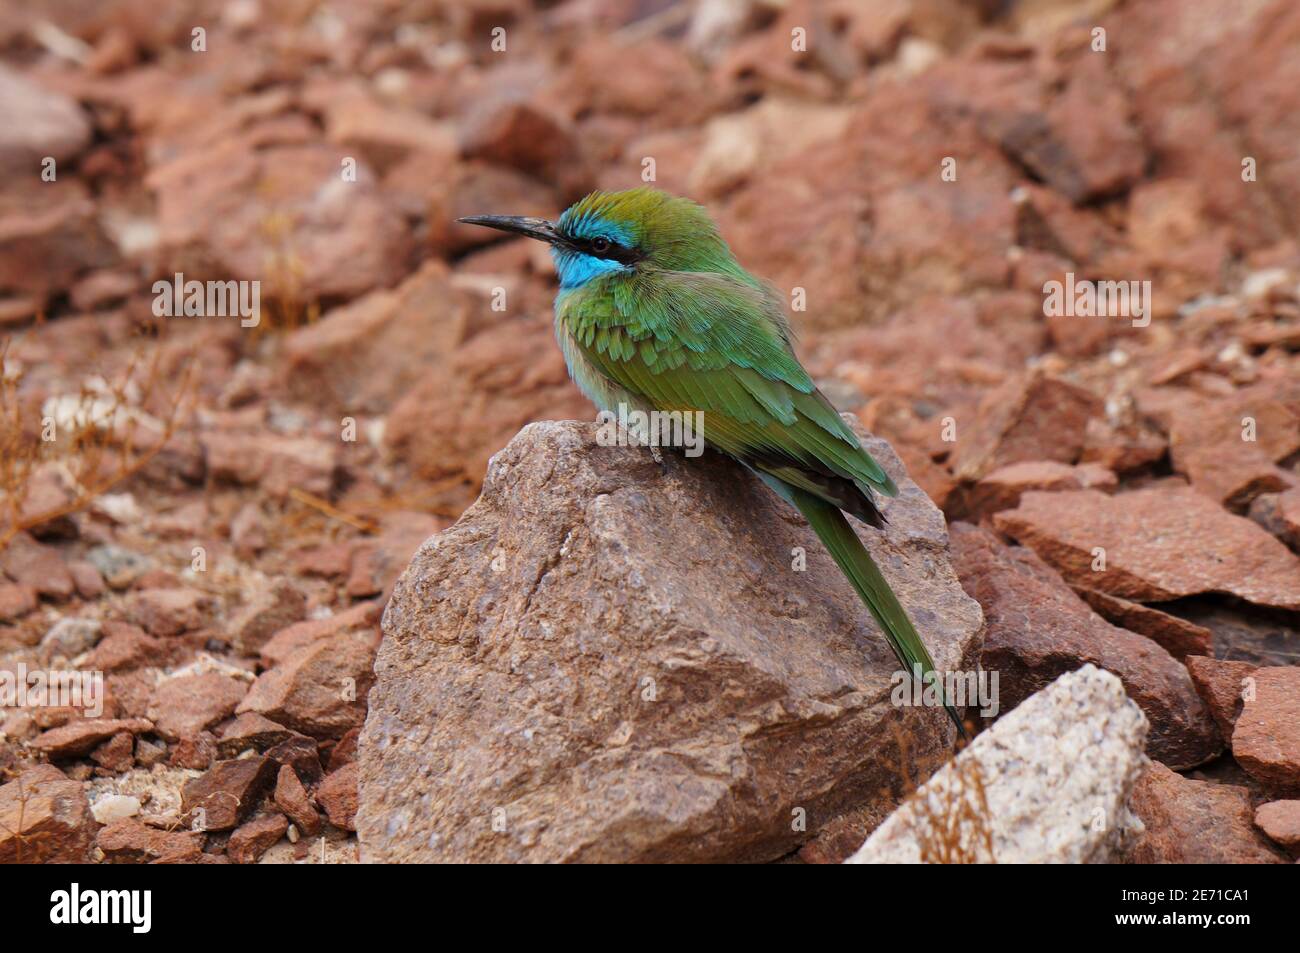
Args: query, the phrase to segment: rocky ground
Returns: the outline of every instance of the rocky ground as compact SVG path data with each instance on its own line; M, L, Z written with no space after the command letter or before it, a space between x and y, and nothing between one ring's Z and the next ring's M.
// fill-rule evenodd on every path
M1132 808L1145 830L1125 854L1136 861L1282 861L1300 851L1300 18L1288 0L763 2L616 0L326 3L190 0L0 0L0 495L0 670L104 672L107 696L98 715L73 705L0 709L0 861L347 862L357 859L359 740L388 597L422 541L453 524L478 495L490 458L532 420L592 418L551 341L552 268L540 247L452 223L460 214L554 214L591 188L653 184L707 203L742 262L790 295L801 355L828 395L889 446L948 520L898 551L954 578L983 611L983 630L966 632L953 588L950 650L1001 674L1002 713L1086 662L1113 673L1146 717L1148 766L1132 785ZM779 642L722 622L723 648L769 680L740 684L787 707L758 725L789 725L832 765L771 742L750 787L729 787L710 812L668 812L650 840L591 843L530 828L507 848L462 842L467 856L522 859L533 845L570 857L714 858L840 860L852 853L909 786L877 799L874 762L835 745L874 743L870 698L833 720L818 707L853 679L866 630L834 639L811 672ZM1044 284L1075 278L1151 281L1150 319L1046 314ZM154 281L260 281L260 316L158 316ZM770 791L788 819L789 777L802 771L835 822L773 835ZM763 571L757 553L744 586L767 586L787 619L849 616ZM608 696L563 696L566 758L588 749L575 724L606 724ZM727 697L705 691L659 741L666 751L721 712ZM610 670L647 656L654 628L603 647ZM723 560L703 535L668 564L695 573ZM621 837L653 791L632 786L606 828ZM674 659L712 686L732 678L707 656ZM519 776L535 803L565 805L543 773ZM480 604L474 613L528 623L529 603ZM449 667L446 699L467 706L466 671ZM721 777L709 747L685 777ZM686 605L679 617L701 627L709 607ZM599 742L614 751L624 740L616 720Z

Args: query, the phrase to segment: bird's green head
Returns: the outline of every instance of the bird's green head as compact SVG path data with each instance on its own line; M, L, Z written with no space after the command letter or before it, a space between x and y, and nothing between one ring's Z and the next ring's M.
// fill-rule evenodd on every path
M509 216L473 216L458 220L515 233L550 243L562 289L577 288L599 277L618 274L631 275L642 269L733 272L738 266L705 209L693 202L645 187L620 192L597 191L587 195L562 213L555 223L541 219Z

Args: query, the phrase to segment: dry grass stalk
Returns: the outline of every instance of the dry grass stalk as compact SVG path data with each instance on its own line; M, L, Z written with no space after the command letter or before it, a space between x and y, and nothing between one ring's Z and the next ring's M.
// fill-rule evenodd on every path
M0 551L18 534L79 511L147 465L174 435L193 387L193 360L186 360L175 386L168 390L163 379L162 349L155 346L151 360L133 359L115 383L100 379L84 385L79 395L53 398L36 415L24 408L20 393L23 373L9 362L10 341L0 342ZM61 492L43 497L34 491L39 473L60 477ZM150 416L142 408L158 404L166 409L161 417Z

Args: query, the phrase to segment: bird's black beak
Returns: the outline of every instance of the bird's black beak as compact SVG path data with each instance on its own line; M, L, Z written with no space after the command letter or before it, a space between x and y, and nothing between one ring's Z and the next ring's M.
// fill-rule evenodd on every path
M539 218L516 216L483 215L463 217L456 220L461 223L482 226L521 235L551 244L562 244L567 240L558 231L554 223Z

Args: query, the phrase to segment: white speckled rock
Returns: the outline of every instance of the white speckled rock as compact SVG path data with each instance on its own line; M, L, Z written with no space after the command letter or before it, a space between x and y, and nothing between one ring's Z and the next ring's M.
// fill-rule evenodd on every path
M95 801L91 808L92 815L98 823L104 824L138 815L141 809L141 803L137 797L119 794L108 794Z
M935 775L879 827L847 863L986 862L1009 863L1104 863L1112 860L1128 834L1142 827L1126 806L1129 795L1146 762L1143 751L1148 724L1141 710L1128 698L1118 677L1088 664L1060 678L1019 705Z

